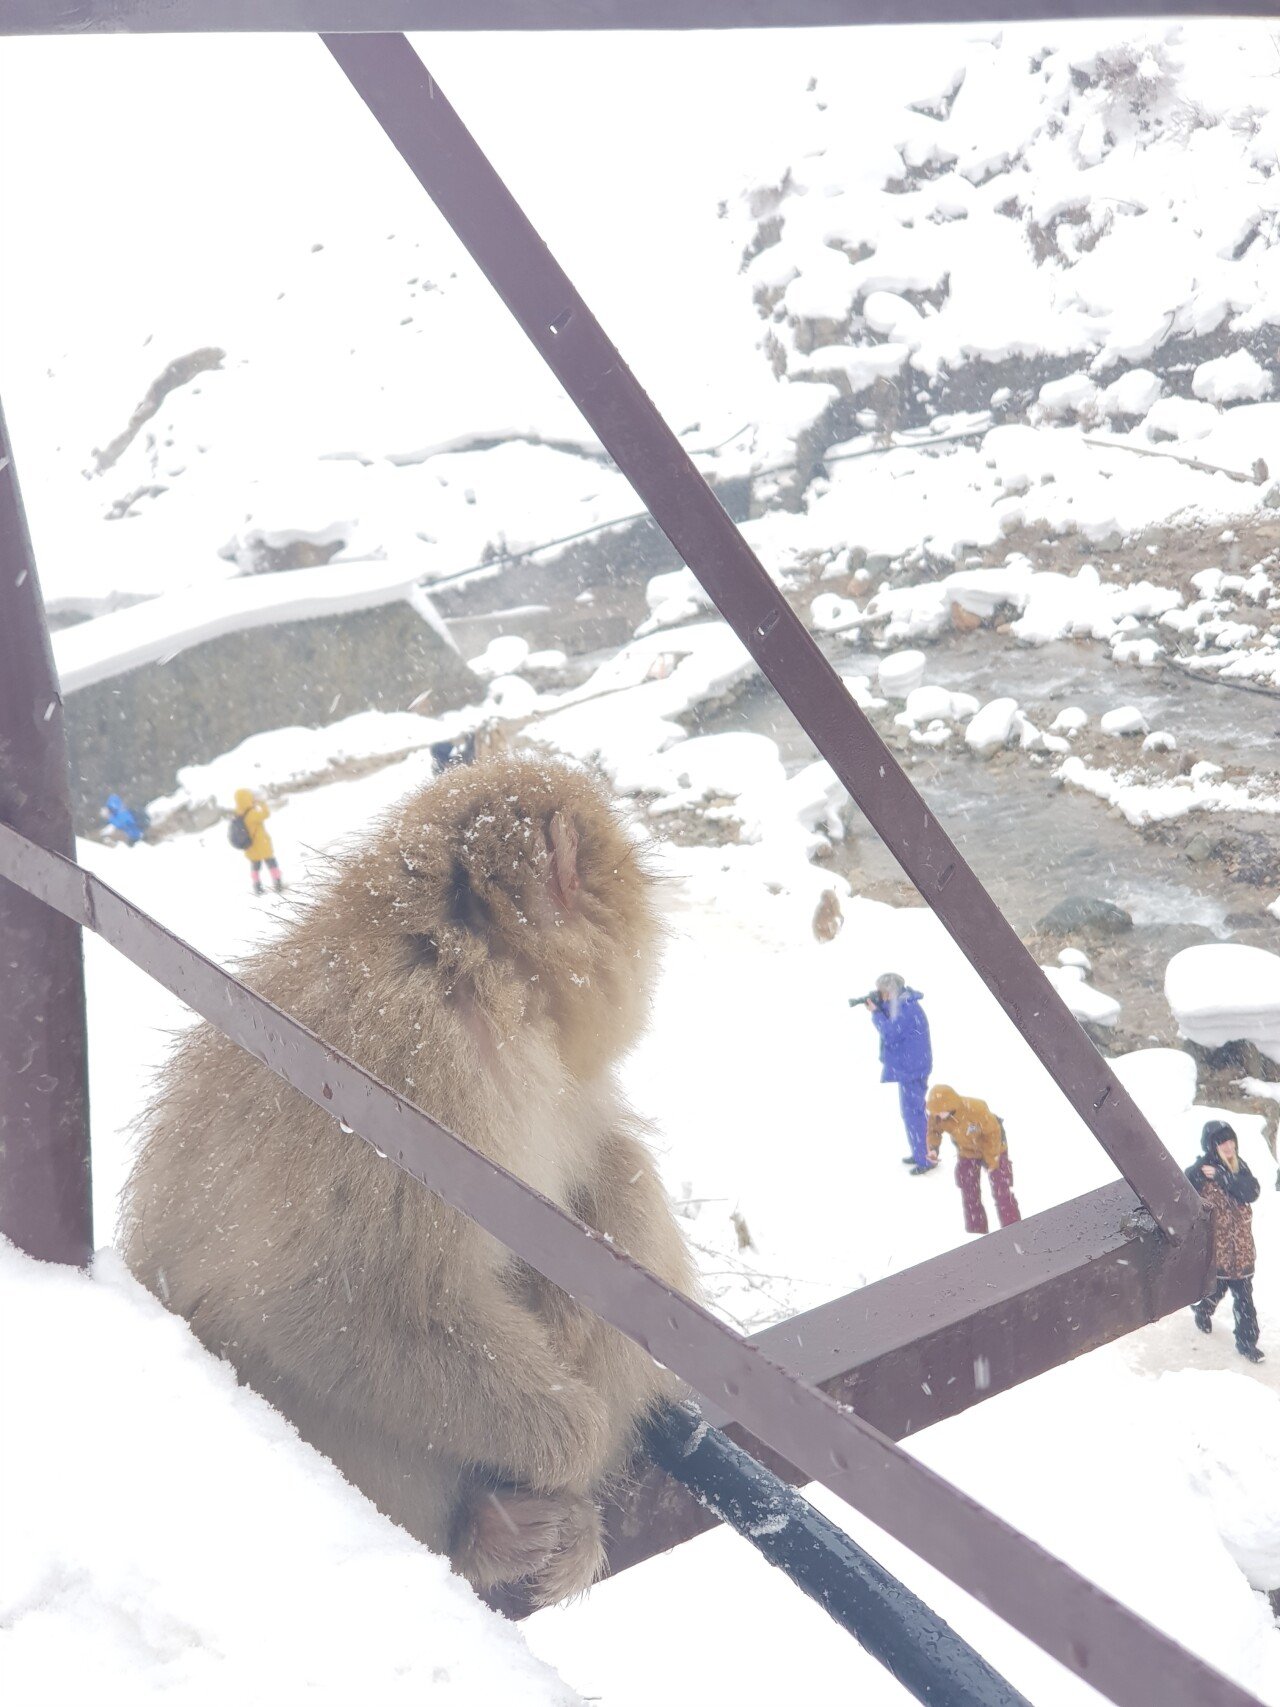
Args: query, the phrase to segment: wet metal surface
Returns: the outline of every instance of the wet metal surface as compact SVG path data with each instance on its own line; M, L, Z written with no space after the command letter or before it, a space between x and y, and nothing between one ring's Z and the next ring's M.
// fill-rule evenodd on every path
M84 985L80 930L10 884L0 886L0 1234L40 1259L83 1266L93 1253ZM64 855L74 855L67 752L63 715L32 551L4 417L0 412L0 817L41 845Z

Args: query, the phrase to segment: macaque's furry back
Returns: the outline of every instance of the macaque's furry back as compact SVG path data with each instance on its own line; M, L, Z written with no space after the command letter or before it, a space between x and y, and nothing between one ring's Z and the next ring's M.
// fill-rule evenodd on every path
M523 1579L547 1603L586 1586L601 1568L598 1489L627 1463L639 1420L670 1385L647 1357L206 1024L184 1037L166 1068L126 1191L122 1235L130 1268L379 1505L482 1588ZM606 797L591 779L552 761L505 756L446 772L386 820L370 841L341 859L323 893L243 969L249 984L490 1156L612 1238L676 1287L691 1290L689 1262L662 1187L615 1084L613 1068L646 1023L657 928L650 880Z

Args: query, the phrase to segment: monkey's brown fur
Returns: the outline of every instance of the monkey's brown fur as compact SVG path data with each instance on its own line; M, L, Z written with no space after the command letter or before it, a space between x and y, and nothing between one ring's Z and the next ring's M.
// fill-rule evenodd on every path
M122 1213L125 1255L134 1273L380 1506L481 1588L523 1579L546 1604L585 1587L601 1569L598 1488L627 1462L639 1420L671 1383L641 1351L517 1261L489 1237L205 1024L179 1043L146 1118ZM646 1021L657 927L650 880L605 796L589 778L552 761L505 756L450 770L388 818L367 844L339 860L324 892L243 969L247 982L480 1149L612 1238L673 1285L691 1291L690 1264L664 1193L614 1080L614 1067Z

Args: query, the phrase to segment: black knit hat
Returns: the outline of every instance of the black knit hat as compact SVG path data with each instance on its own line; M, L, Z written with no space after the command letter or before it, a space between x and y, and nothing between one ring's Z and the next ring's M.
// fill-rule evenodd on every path
M1233 1127L1224 1121L1212 1120L1205 1123L1202 1132L1202 1151L1207 1155L1215 1154L1217 1146L1226 1141L1235 1141L1238 1145L1237 1135Z

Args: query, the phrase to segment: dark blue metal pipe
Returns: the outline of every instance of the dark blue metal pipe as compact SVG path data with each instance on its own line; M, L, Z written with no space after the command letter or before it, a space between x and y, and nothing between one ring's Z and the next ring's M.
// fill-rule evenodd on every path
M1031 1707L1027 1701L937 1615L795 1491L720 1432L705 1423L693 1405L669 1405L647 1425L644 1443L650 1457L815 1600L919 1701L934 1707Z

